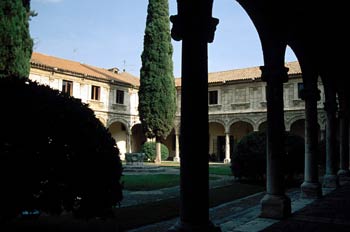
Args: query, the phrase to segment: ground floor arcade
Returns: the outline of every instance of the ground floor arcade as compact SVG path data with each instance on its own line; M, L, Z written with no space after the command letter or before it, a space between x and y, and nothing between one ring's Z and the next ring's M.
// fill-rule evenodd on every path
M211 161L229 163L233 152L234 146L239 142L241 138L253 131L264 131L266 128L266 112L253 112L255 113L225 114L217 114L209 115L209 157ZM122 160L125 158L125 153L134 152L139 152L143 143L148 140L144 135L140 122L135 120L133 122L124 118L119 117L115 117L111 120L108 120L106 126L115 140L120 152ZM297 111L285 111L285 130L295 134L304 137L305 129L305 119L303 110ZM162 142L169 149L169 155L168 160L179 161L179 146L180 126L178 120L176 120L173 128L169 135ZM324 139L325 133L325 116L322 109L318 112L319 136L319 140Z

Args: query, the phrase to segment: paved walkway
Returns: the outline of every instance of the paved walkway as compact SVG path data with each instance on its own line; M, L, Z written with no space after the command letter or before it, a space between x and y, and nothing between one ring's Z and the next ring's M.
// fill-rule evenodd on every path
M223 232L256 232L260 231L269 232L295 232L312 231L323 232L350 231L350 183L336 189L323 189L323 197L317 200L305 199L300 198L300 188L290 189L287 193L291 200L292 204L292 216L287 219L283 220L268 219L259 217L260 211L260 201L264 195L263 192L230 202L218 206L210 209L210 217L213 223L219 226ZM173 219L153 224L130 230L127 232L166 232L171 226L175 224L178 218Z

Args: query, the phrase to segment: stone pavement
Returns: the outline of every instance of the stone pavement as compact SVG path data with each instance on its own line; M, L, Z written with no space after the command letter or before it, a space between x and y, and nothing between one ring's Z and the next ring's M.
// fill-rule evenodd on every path
M255 232L259 231L270 232L279 232L284 231L289 232L318 231L316 232L350 231L350 185L346 184L338 189L323 189L323 198L315 200L300 198L300 188L290 189L286 194L291 198L292 206L292 216L283 220L268 219L259 217L260 209L260 201L264 194L263 192L255 194L230 202L218 206L210 209L210 217L213 223L219 226L223 232ZM153 224L130 230L127 232L166 232L171 226L175 224L178 218L173 219Z
M276 223L261 231L268 232L281 232L279 231L288 232L314 232L350 232L350 184L347 183L339 188L320 199L316 200L294 214L289 218Z

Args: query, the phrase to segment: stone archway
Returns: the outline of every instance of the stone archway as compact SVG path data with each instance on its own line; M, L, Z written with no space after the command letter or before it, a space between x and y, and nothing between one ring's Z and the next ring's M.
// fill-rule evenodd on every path
M128 151L128 142L129 136L127 131L127 127L124 123L120 122L116 121L118 122L113 122L113 123L109 125L108 129L114 139L119 150L120 156L123 161L125 158L125 153L129 152Z
M301 136L301 137L305 138L305 119L299 119L295 121L291 124L290 128L290 132L295 135Z
M225 130L224 125L221 124L217 122L209 122L209 155L210 161L218 162L218 161L222 162L225 158Z
M267 130L267 121L263 121L265 122L261 122L258 127L258 131L263 132Z
M175 133L175 129L172 129L168 136L167 135L166 139L162 139L162 143L168 148L169 154L168 160L173 160L175 156L176 150L176 140L175 142L176 137Z
M230 126L230 134L233 135L233 139L235 144L239 142L241 139L241 138L250 133L253 132L253 125L250 124L250 123L243 121L238 121L234 123Z
M142 144L146 142L147 140L143 132L142 126L140 123L132 126L131 131L132 136L131 145L131 151L134 152L139 152L141 149Z

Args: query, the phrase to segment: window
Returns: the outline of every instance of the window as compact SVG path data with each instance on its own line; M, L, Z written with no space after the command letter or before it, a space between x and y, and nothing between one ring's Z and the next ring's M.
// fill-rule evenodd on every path
M209 91L209 105L219 104L218 103L218 91L216 90L214 91Z
M94 100L100 100L100 88L101 87L92 85L91 92L91 99Z
M73 82L71 81L63 80L62 83L62 92L68 94L70 96L72 96L73 92Z
M120 90L116 90L116 103L119 104L124 104L124 91Z
M301 93L304 88L304 84L302 83L298 83L298 87L297 85L298 89L298 98L302 99L301 98Z

